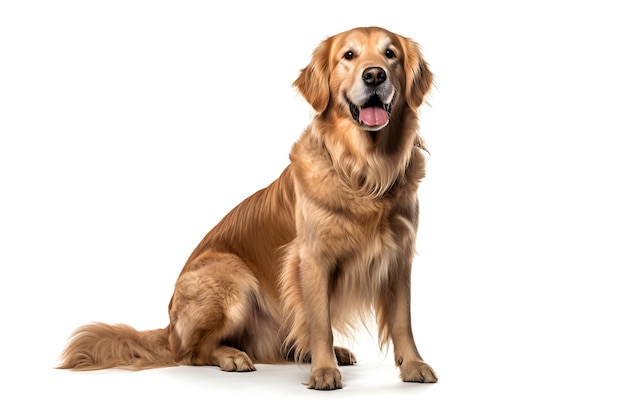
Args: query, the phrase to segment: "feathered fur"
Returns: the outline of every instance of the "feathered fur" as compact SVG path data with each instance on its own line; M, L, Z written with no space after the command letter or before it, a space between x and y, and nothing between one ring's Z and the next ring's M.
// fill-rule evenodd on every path
M277 180L239 204L211 230L192 253L178 278L169 307L170 323L165 329L140 332L124 325L90 324L77 330L64 351L60 368L85 370L115 367L141 369L179 364L216 365L227 371L253 371L255 363L277 363L292 359L311 361L310 388L335 389L342 386L338 365L355 363L353 353L333 345L333 330L349 333L360 320L375 314L381 347L393 341L395 359L404 381L435 382L438 377L421 358L413 341L410 312L410 278L418 221L417 186L425 174L424 144L418 134L418 110L432 83L432 75L415 42L380 28L357 28L331 37L322 42L293 84L318 113L291 150L290 163ZM363 95L385 103L391 111L387 121L379 108L374 118Z

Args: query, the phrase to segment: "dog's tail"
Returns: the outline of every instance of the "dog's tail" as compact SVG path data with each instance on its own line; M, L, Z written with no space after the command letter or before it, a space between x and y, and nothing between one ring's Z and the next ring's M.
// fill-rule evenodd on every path
M71 337L61 356L61 363L57 368L81 371L114 368L136 370L172 366L177 365L174 354L170 349L168 339L169 332L168 328L145 331L138 331L129 326L121 324L112 325L100 323L91 323L77 329Z

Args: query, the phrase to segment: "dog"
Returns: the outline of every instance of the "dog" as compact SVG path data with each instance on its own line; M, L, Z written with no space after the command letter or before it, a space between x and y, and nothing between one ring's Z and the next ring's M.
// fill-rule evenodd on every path
M349 333L371 316L375 318L381 348L392 343L395 361L404 382L436 383L437 375L418 353L412 332L410 307L411 273L419 216L417 188L425 173L425 145L418 133L418 111L433 83L433 75L416 42L382 28L362 26L324 39L313 52L310 63L301 70L293 85L315 111L312 121L291 149L289 164L275 181L237 205L201 240L179 274L169 306L170 324L164 329L138 331L129 326L92 323L76 329L61 356L60 369L92 370L116 367L135 370L176 365L215 365L226 371L255 371L254 363L310 362L309 389L326 390L342 389L342 378L338 366L357 363L349 349L333 346L334 332Z

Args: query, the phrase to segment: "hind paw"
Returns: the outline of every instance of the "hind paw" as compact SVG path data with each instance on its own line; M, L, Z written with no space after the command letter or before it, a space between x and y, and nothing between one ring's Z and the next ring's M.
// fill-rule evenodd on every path
M246 353L241 352L237 354L230 355L220 358L219 362L219 366L221 370L229 372L248 372L256 370L255 366Z
M219 366L221 370L228 372L246 372L255 371L256 369L250 357L244 352L234 348L225 346L221 346L213 351L211 355L213 359L212 364Z
M336 346L335 345L334 350L338 365L342 366L345 365L352 365L358 362L357 361L355 355L349 350L345 348Z

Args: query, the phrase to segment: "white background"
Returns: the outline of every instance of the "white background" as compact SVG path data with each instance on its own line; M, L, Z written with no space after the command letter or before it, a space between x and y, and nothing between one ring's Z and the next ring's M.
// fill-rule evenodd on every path
M5 1L0 4L0 253L2 415L147 415L156 412L201 415L215 414L214 406L234 415L266 410L278 415L325 414L375 415L398 412L421 415L625 415L624 300L626 211L624 162L626 78L624 13L608 1L348 1L279 2L125 1ZM345 389L332 393L306 390L307 366L262 366L251 374L226 374L214 368L183 367L134 373L121 371L75 373L53 369L68 336L78 326L91 321L128 323L141 330L167 326L167 307L179 269L204 234L239 201L271 182L287 164L290 147L310 120L311 110L290 86L316 45L327 36L355 26L380 25L419 41L438 83L421 115L422 132L431 150L427 175L420 192L422 214L414 272L413 310L416 339L423 355L439 374L440 383L428 386L400 383L390 355L379 355L374 340L365 334L349 345L361 360L357 366L343 369Z

